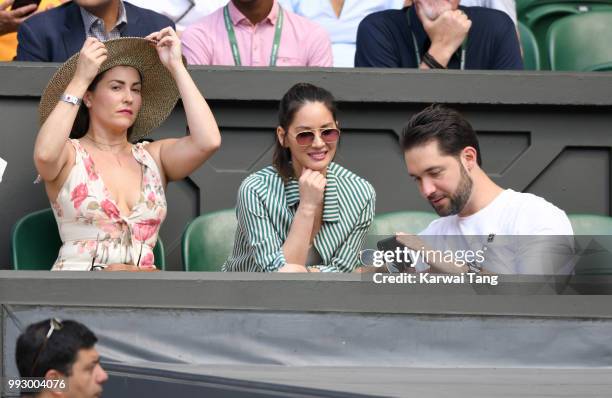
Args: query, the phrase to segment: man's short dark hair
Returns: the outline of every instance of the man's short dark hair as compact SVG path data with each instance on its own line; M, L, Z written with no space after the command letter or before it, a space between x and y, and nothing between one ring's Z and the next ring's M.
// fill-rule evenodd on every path
M401 146L404 152L416 146L423 145L433 141L437 142L441 153L445 155L454 156L458 157L462 150L466 147L470 146L476 149L477 155L477 162L480 167L482 162L478 140L476 134L468 121L457 111L442 105L437 104L433 104L412 117L402 131Z
M92 331L79 322L68 320L61 322L61 329L54 329L50 337L46 338L51 326L51 318L28 326L18 338L16 348L16 362L21 377L34 377L43 378L49 369L54 369L67 376L71 374L72 366L76 360L79 350L92 348L97 341L97 338Z

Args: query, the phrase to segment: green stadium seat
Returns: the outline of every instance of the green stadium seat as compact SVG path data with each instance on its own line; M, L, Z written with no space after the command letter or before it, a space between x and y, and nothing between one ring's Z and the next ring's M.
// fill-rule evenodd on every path
M567 3L587 5L612 4L612 0L552 0L516 0L517 15L521 16L526 12L531 9L539 6L551 4L558 4Z
M521 42L521 44L523 51L524 64L525 70L540 70L540 56L538 44L534 35L526 25L519 21L518 23Z
M183 234L182 241L182 255L184 271L220 271L223 264L232 252L237 224L235 209L227 209L201 215L192 221L186 228Z
M581 253L581 257L576 265L575 270L576 275L612 275L612 252L609 251L612 246L612 217L588 214L569 214L568 216L572 225L576 239L577 249Z
M612 62L605 62L605 63L593 65L589 67L589 70L592 71L612 71Z
M525 11L526 10L530 8L536 4L541 4L541 0L516 0L516 6L517 14L518 16L522 15Z
M409 233L418 233L425 229L431 222L439 217L438 215L432 212L414 211L398 211L396 212L389 212L375 215L370 231L371 234L378 235L383 235L392 234L399 231Z
M609 65L612 61L612 11L606 12L592 12L565 18L552 24L549 30L547 38L549 56L552 70L561 71L591 71L595 67L605 64Z
M554 1L537 1L530 3L528 7L523 8L518 14L518 20L525 24L533 33L538 43L541 64L540 67L543 70L550 69L550 62L547 43L547 35L552 24L566 17L586 13L612 10L612 1L608 0L586 0L580 1L556 0Z
M392 235L397 232L403 232L417 234L423 230L434 220L438 218L436 214L431 212L415 211L399 211L395 212L382 213L375 215L374 219L367 237L365 245L366 248L376 248L376 242L384 237Z
M575 235L589 235L593 236L600 235L612 235L612 217L589 214L568 214L568 218L569 218Z
M13 227L11 235L13 269L18 270L50 270L52 266L57 258L59 250L62 244L59 234L56 221L51 208L36 211L21 218ZM160 269L165 270L165 252L161 238L158 238L154 251L156 266Z

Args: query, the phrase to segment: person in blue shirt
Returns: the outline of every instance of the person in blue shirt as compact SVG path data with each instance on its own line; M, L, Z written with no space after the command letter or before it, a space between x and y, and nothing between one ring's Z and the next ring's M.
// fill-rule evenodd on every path
M500 11L481 7L459 7L459 0L415 0L414 6L398 10L388 10L371 14L362 21L358 29L355 67L382 67L438 69L522 70L523 66L519 43L513 22L506 14Z
M143 37L168 27L175 27L173 22L167 17L152 11L137 7L123 0L73 0L50 10L34 15L21 24L18 31L18 44L16 56L16 61L51 62L64 62L80 51L88 37L93 37L103 42L121 37Z

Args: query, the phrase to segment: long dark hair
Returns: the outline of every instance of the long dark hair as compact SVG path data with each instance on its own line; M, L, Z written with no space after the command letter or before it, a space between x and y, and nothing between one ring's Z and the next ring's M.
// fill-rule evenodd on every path
M89 111L83 102L80 106L78 111L70 133L70 138L75 139L79 139L83 137L87 132L89 128L90 119L89 115ZM86 91L94 91L99 83L107 72L112 68L99 73L93 80L88 87ZM129 126L127 137L129 142L133 130L133 126ZM136 69L138 72L142 83L142 75L138 69Z
M337 110L334 97L330 92L323 88L307 83L297 83L288 90L280 101L278 119L278 125L284 129L286 135L296 113L300 110L302 106L309 102L320 102L327 108L332 115L335 122ZM294 176L294 171L291 162L291 154L290 149L285 147L275 137L275 147L273 157L273 165L283 180L286 181Z

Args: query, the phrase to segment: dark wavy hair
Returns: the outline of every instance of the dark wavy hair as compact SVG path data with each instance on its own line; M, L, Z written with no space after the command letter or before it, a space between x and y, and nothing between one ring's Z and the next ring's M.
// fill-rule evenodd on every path
M332 94L325 89L309 83L297 83L288 90L280 101L278 117L278 125L284 129L286 135L296 113L307 103L312 102L320 102L329 110L335 121L337 110L335 100ZM275 147L273 157L273 165L284 181L294 177L294 172L291 163L291 153L289 149L283 146L275 136Z

